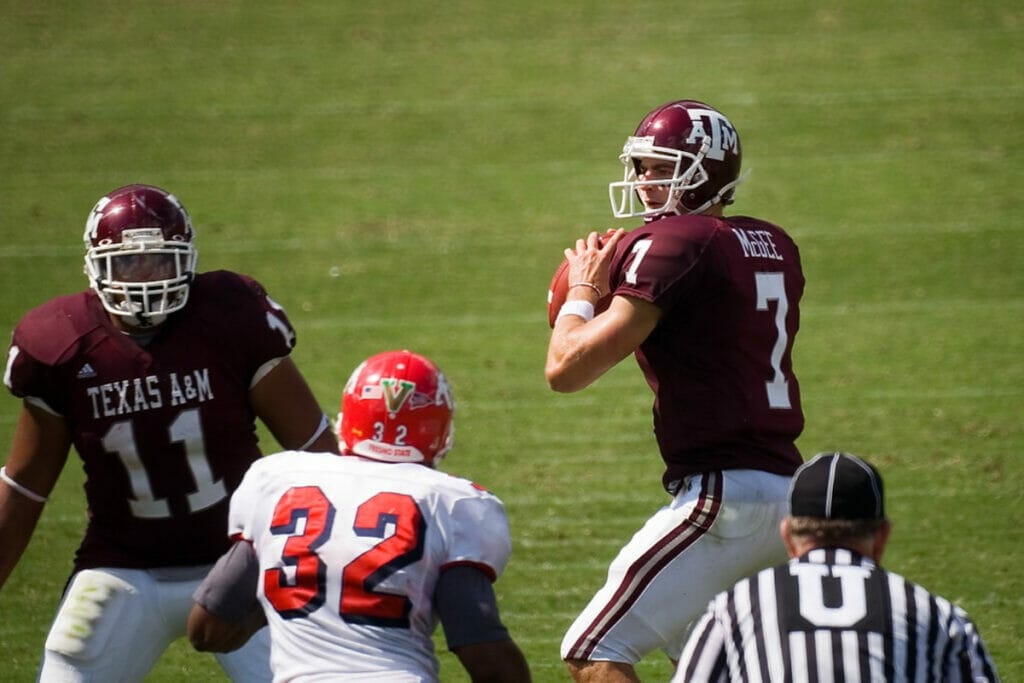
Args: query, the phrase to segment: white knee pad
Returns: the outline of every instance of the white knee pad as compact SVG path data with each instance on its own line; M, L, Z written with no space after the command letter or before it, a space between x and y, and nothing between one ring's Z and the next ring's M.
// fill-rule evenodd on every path
M84 570L76 575L68 589L55 618L45 645L46 649L77 659L91 659L101 652L116 629L120 613L127 601L128 596L135 590L129 583L109 574L93 570Z

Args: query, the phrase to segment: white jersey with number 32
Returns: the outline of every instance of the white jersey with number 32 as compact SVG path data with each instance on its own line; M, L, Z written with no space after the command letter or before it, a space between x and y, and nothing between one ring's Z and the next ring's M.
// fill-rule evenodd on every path
M274 680L437 680L438 666L431 636L437 624L431 599L441 570L452 565L474 565L496 579L506 567L511 547L507 517L500 499L470 482L421 465L380 463L353 456L287 452L265 457L252 466L230 502L229 534L252 541L260 562L259 597L271 628Z

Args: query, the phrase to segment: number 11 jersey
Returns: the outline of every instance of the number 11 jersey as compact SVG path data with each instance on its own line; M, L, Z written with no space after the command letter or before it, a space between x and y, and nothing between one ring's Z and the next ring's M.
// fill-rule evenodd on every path
M64 418L86 475L85 490L88 507L88 527L75 559L75 570L99 567L147 568L212 564L230 545L224 535L230 496L250 464L261 456L248 391L263 370L292 351L296 336L284 312L255 280L226 270L199 274L192 283L189 304L154 330L153 336L141 344L114 327L93 290L58 297L28 312L15 329L4 380L13 394Z

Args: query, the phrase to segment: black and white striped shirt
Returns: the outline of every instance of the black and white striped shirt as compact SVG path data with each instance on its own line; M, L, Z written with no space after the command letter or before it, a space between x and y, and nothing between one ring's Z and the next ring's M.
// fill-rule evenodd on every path
M815 549L796 559L743 580L712 600L705 615L697 622L684 649L673 683L736 681L805 683L891 681L924 682L999 681L994 664L973 622L961 608L894 573L887 572L859 554L845 549Z

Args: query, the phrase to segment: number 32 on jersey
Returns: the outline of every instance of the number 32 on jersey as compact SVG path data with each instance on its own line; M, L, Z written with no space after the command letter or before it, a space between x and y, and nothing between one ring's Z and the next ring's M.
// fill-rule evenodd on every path
M389 627L408 628L411 603L407 596L377 591L380 584L398 570L419 560L423 554L426 523L416 501L408 495L384 491L373 496L358 506L351 530L356 536L382 539L378 543L344 566L341 573L341 596L338 613L345 622ZM271 605L286 619L303 617L321 607L325 601L328 568L317 551L327 543L335 532L350 533L334 528L336 509L318 486L292 487L278 501L275 507L270 530L272 534L289 536L284 545L281 560L284 566L294 568L292 580L283 568L267 569L264 573L264 592Z

